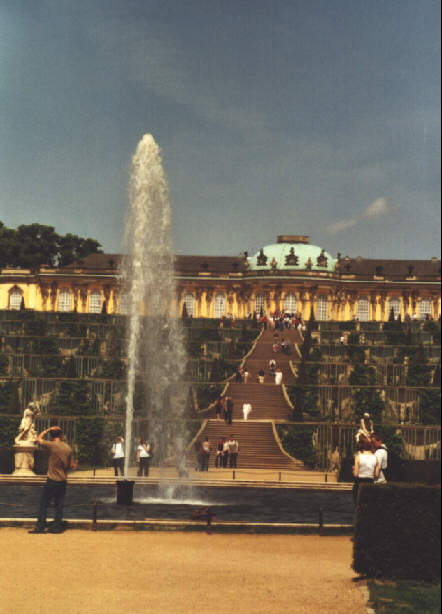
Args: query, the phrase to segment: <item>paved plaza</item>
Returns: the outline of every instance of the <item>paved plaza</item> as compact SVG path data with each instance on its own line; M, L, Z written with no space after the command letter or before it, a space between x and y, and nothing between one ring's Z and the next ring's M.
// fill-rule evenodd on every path
M352 579L355 575L351 568L352 544L349 537L339 537L263 535L219 535L122 531L96 532L70 530L61 535L30 535L23 528L1 528L0 535L2 561L0 614L46 614L49 610L66 614L147 614L192 614L202 612L233 611L237 614L278 614L282 612L301 614L365 614L364 600L360 587Z

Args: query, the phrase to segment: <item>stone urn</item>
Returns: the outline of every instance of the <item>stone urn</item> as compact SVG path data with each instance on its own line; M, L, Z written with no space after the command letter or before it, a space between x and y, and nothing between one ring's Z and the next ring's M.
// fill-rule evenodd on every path
M25 441L22 443L17 443L13 446L14 454L14 461L15 469L13 473L14 476L36 476L35 472L33 471L34 465L34 453L38 446L33 442L29 441Z

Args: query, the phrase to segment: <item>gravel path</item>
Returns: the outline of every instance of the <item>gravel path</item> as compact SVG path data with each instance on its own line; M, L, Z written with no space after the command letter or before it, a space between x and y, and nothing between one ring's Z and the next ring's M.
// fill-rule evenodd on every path
M29 535L24 528L2 528L0 532L0 546L2 554L2 570L0 576L0 614L10 614L59 612L65 614L190 614L225 612L240 614L365 614L362 592L352 580L355 574L351 569L352 544L349 537L339 537L260 535L208 535L204 533L163 533L114 531L110 532L93 532L70 530L61 535Z

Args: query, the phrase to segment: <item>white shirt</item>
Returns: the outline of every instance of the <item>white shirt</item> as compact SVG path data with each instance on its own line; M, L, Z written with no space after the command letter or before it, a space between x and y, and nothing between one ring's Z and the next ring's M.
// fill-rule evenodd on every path
M376 449L375 454L381 471L378 478L375 483L381 483L386 482L385 474L384 474L383 470L387 469L388 463L388 453L386 448L383 447Z
M113 457L116 458L124 458L125 455L124 450L123 443L119 442L114 444L112 448Z
M283 377L283 373L281 372L276 372L275 375L275 383L276 385L280 385L282 382Z
M375 454L369 453L370 454L363 453L359 453L359 467L358 478L365 478L374 479L375 470L377 459Z
M150 446L147 444L144 448L144 446L140 444L137 449L137 452L139 452L139 457L142 458L149 458L150 456ZM147 451L146 449L147 447Z

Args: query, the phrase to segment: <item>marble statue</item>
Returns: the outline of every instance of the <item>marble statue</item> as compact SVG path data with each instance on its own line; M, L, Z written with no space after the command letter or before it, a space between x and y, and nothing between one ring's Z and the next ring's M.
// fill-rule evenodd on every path
M15 439L15 444L21 445L25 444L34 443L37 438L37 433L35 429L35 425L34 421L36 417L40 415L40 410L37 404L31 402L25 409L23 415L19 428L19 432Z
M36 439L37 441L37 433L35 429L35 418L40 415L40 409L37 403L31 403L25 408L19 428L19 432L15 438L15 443L13 447L14 451L14 459L15 469L12 475L23 476L34 476L34 453L37 448Z
M374 425L373 421L370 417L370 413L364 413L360 423L360 427L356 434L356 442L360 443L359 442L361 438L365 438L369 441L374 433Z

